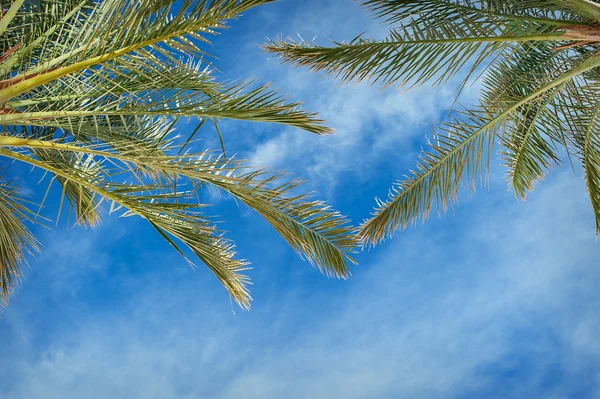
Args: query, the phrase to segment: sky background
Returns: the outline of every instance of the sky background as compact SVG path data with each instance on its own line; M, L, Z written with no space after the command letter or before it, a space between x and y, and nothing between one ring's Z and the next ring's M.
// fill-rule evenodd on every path
M504 180L503 171L496 160L491 176L491 188L461 198L460 206L442 218L436 217L357 257L360 263L348 281L329 280L298 258L260 217L225 197L215 199L214 213L222 216L224 228L237 243L240 256L253 261L253 310L245 313L234 306L214 276L203 266L194 271L142 221L107 217L97 229L68 228L63 221L52 231L39 231L44 251L32 261L26 278L0 319L0 398L58 398L292 398L600 398L600 272L593 216L580 170L566 166L556 168L525 202L517 201ZM280 65L256 46L268 37L300 35L305 38L348 40L365 31L379 38L385 31L351 0L285 0L250 11L214 42L215 64L229 80L254 76L303 101L307 109L320 111L337 135L326 137L271 125L227 122L220 127L229 154L310 180L306 187L357 223L370 214L375 196L384 197L392 181L410 169L432 126L445 116L453 99L453 86L407 93L360 84L340 87L329 78ZM219 148L216 132L206 127L196 149ZM466 91L461 102L473 101L478 90L474 87ZM30 178L26 190L46 190ZM180 124L182 134L196 126ZM12 170L26 179L28 170Z

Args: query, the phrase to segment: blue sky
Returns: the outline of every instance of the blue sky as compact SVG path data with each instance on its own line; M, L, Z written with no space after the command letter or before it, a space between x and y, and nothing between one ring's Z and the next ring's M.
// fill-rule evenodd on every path
M259 216L225 198L215 198L214 212L220 214L241 255L253 262L253 311L241 312L207 269L192 269L141 220L108 218L97 229L68 228L63 221L52 231L39 231L44 251L32 261L26 278L0 319L0 398L282 398L600 398L600 292L599 247L595 238L593 217L580 171L566 166L555 168L547 180L524 202L517 201L507 187L497 160L491 174L491 187L472 196L463 195L459 207L442 218L436 217L357 257L360 262L349 281L329 280L298 258ZM362 84L340 87L329 79L280 65L255 46L270 37L301 34L305 39L349 39L364 31L379 37L384 31L350 0L282 1L249 12L214 42L215 64L229 78L257 77L305 102L308 109L319 110L338 134L322 138L300 131L267 125L227 122L221 126L227 150L258 165L281 169L310 180L306 187L358 222L370 213L374 196L384 196L392 181L412 167L422 142L453 101L452 87L403 93ZM216 132L206 128L197 148L218 147ZM462 102L473 101L477 87L466 91ZM30 178L28 190L45 190ZM26 177L25 170L12 170Z

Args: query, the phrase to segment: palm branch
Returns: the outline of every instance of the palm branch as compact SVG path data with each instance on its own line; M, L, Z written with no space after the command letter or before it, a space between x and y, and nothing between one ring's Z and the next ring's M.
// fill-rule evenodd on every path
M347 277L357 241L347 219L323 203L298 192L299 181L282 174L250 167L242 161L225 158L223 153L193 152L185 148L205 121L216 124L223 119L276 123L296 127L319 135L331 132L316 115L299 109L301 105L254 81L217 81L205 50L211 37L227 27L227 23L251 8L273 0L101 0L71 0L51 1L17 0L1 2L3 13L0 23L0 157L35 167L48 176L49 185L38 209L42 208L53 184L62 186L58 214L68 203L78 224L94 227L105 213L142 217L178 252L193 265L192 255L206 265L217 277L238 304L247 309L251 299L247 286L247 261L236 257L234 246L218 228L216 220L205 212L208 205L199 201L199 190L214 189L223 191L262 215L296 252L329 276ZM20 196L14 182L0 178L0 282L4 301L22 275L21 267L29 253L37 250L37 242L26 224L43 222L32 204ZM181 118L196 118L199 127L178 146L174 127Z
M394 86L439 85L460 74L459 92L467 81L482 81L480 102L470 109L456 109L450 121L441 124L415 168L402 180L395 183L386 201L379 201L373 215L361 225L359 234L364 244L374 245L420 218L426 219L432 209L445 210L456 201L462 185L473 188L477 178L487 174L490 159L496 140L500 143L503 162L508 169L507 177L517 196L523 198L565 154L578 156L585 170L588 189L596 217L597 233L600 233L599 116L598 112L600 64L600 2L588 0L368 0L363 3L375 16L391 26L389 34L383 41L359 37L347 43L334 42L333 46L322 46L309 42L278 39L269 41L264 48L286 62L331 74L342 82L366 80Z

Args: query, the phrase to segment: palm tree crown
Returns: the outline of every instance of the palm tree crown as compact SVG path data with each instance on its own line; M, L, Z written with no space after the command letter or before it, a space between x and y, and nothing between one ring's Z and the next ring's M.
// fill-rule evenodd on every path
M421 155L416 168L404 179L395 183L386 202L380 201L372 217L362 224L360 234L363 243L373 245L419 218L425 219L434 207L443 210L456 201L460 187L464 183L473 188L476 176L487 171L494 144L499 140L509 182L518 197L524 198L538 180L544 177L549 167L560 160L562 154L579 158L585 171L587 186L596 218L597 233L600 226L600 2L586 0L367 0L363 5L392 26L386 40L378 41L359 37L348 43L336 43L331 47L318 46L314 43L274 40L265 45L266 50L277 54L284 61L332 74L343 82L366 79L386 85L412 86L427 84L441 84L460 73L464 76L460 89L467 81L480 80L483 87L479 104L469 109L455 110L453 119L440 125L428 148Z
M241 306L249 306L248 278L242 273L249 263L235 257L233 244L222 235L197 199L198 191L212 187L224 191L262 215L300 255L329 275L343 277L348 275L356 240L347 219L324 204L296 192L299 182L209 152L192 153L184 148L196 133L196 129L183 146L176 144L173 128L182 117L196 117L199 129L207 120L214 123L224 118L284 124L319 134L331 133L314 114L302 111L299 106L267 88L252 82L224 83L217 81L205 61L208 38L226 27L226 21L237 17L244 11L273 0L65 0L57 1L15 0L1 2L3 13L0 24L0 157L39 168L50 176L50 184L62 185L59 213L64 201L73 209L77 223L86 226L96 225L104 212L142 217L183 256L188 252L201 260L217 277ZM38 212L29 201L21 196L12 181L2 180L0 186L0 283L4 300L21 276L21 267L27 254L37 249L37 241L25 225L29 222L39 223Z

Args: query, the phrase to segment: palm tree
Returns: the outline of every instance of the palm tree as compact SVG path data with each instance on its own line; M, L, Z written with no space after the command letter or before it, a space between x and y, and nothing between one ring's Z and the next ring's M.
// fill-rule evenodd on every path
M438 126L434 139L422 153L416 168L392 187L388 201L379 201L372 217L363 223L359 234L364 244L374 245L420 218L426 219L432 209L444 210L456 202L460 187L465 184L473 190L476 177L487 172L495 141L499 142L509 183L519 198L524 198L539 180L544 178L550 166L564 158L577 157L582 164L596 220L597 233L600 230L600 2L585 0L367 0L363 5L392 26L385 40L377 41L359 37L348 43L335 43L329 48L306 42L272 40L264 47L287 62L332 74L342 82L366 80L410 88L416 85L439 85L456 76L460 81L459 90L469 81L482 83L481 97L477 106L453 110L452 119Z
M236 258L233 244L227 240L204 211L207 205L199 201L198 192L212 187L224 192L262 215L298 254L330 276L347 277L352 262L350 255L357 242L347 219L324 204L296 191L299 182L225 157L223 153L193 153L185 148L204 122L215 123L224 118L284 124L319 134L331 133L314 114L299 110L299 105L252 81L221 83L213 77L204 48L210 37L226 27L226 21L237 17L244 11L273 0L59 0L18 0L2 2L0 25L0 125L0 157L37 168L50 177L49 187L38 208L20 194L14 182L4 177L0 184L0 281L4 301L22 276L21 269L29 253L36 251L38 243L26 224L44 221L38 215L52 184L60 184L62 194L58 211L68 202L76 223L85 226L96 226L103 213L142 217L189 262L190 254L198 258L213 272L238 304L247 308L251 299L247 287L247 262ZM199 127L181 145L172 131L177 120L196 117Z

